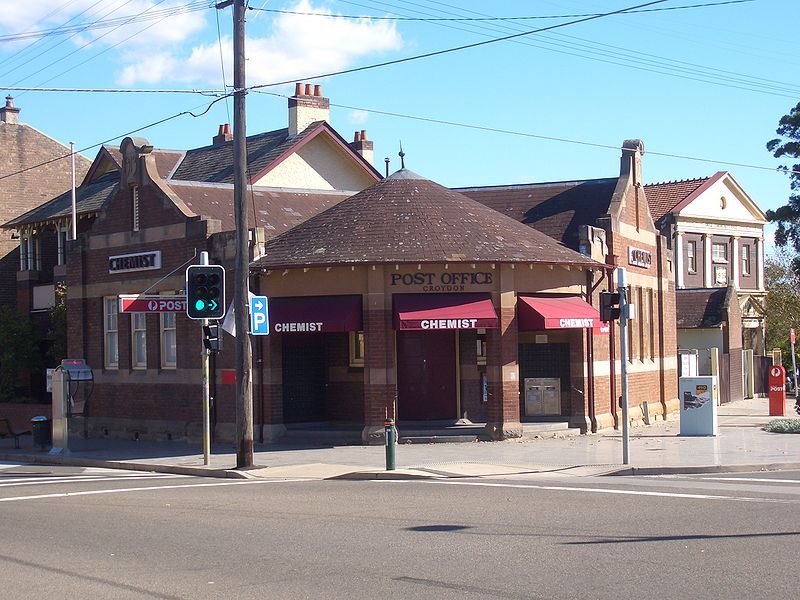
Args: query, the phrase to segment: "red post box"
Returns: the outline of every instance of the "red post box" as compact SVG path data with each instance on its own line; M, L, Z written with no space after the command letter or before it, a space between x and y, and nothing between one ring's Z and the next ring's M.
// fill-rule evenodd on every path
M769 387L769 416L785 416L786 394L786 374L785 369L781 366L771 366L769 369L768 383Z

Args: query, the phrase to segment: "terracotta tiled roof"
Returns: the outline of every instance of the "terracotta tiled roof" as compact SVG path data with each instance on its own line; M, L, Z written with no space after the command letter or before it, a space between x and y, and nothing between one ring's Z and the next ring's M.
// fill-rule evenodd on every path
M683 329L692 328L708 328L717 327L725 321L727 308L731 300L730 293L736 294L732 287L718 288L682 289L676 291L676 309L677 317L676 326Z
M269 268L309 265L396 263L467 262L520 262L601 266L597 262L563 246L551 238L460 194L403 169L290 230L267 243L265 256L256 262L256 267Z
M645 185L644 188L651 214L657 224L665 215L669 213L683 200L693 193L709 179L709 177L701 178L652 184Z
M116 193L119 182L119 172L113 171L98 178L92 182L76 188L76 209L78 215L89 214L100 211L108 200ZM48 222L71 215L71 189L3 225L9 228L29 224Z
M338 192L287 190L255 187L247 192L247 203L249 227L264 227L268 237L280 234L345 199L351 194L346 192ZM221 220L223 231L234 230L233 186L229 185L188 183L177 182L173 180L167 184L192 211L199 215ZM253 217L253 207L255 207L255 221Z
M613 193L617 184L618 178L608 178L579 181L526 184L519 185L469 188L456 188L455 190L545 234L572 248L577 248L579 241L579 225L594 225L597 219L607 214Z

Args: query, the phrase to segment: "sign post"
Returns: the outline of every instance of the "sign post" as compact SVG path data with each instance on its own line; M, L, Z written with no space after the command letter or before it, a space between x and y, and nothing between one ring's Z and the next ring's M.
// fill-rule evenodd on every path
M798 383L795 348L795 343L796 337L794 328L790 328L790 335L791 346L793 374L794 392L796 398L798 397L797 384Z
M628 323L630 316L630 310L626 296L627 289L626 272L624 268L620 267L617 270L617 284L619 295L620 319L620 352L621 374L621 396L623 447L623 464L630 464L629 450L630 438L629 432L628 399L627 356L628 351L627 344L627 333Z
M268 298L265 296L250 296L250 329L252 335L269 335L270 324L269 319Z

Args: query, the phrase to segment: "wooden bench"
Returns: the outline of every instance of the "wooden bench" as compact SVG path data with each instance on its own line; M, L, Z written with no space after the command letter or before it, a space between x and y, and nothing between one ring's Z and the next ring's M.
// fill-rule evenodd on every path
M31 431L15 431L12 427L10 420L6 418L7 419L0 419L0 438L4 438L10 436L14 438L14 448L19 450L20 446L19 437L26 435L31 435Z

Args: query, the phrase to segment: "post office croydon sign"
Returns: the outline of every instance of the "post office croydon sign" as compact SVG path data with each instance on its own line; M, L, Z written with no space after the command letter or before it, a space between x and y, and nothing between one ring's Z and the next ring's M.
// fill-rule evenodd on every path
M629 247L628 252L628 261L630 265L647 269L651 267L652 261L651 253L650 251L633 247Z
M160 250L148 252L124 255L110 256L108 260L109 273L114 273L161 269L161 254Z
M186 295L152 295L119 295L119 311L122 313L152 313L175 312L186 312Z
M390 286L421 286L423 292L464 292L467 286L491 285L493 281L492 272L451 272L447 271L440 273L421 272L411 273L391 273Z

